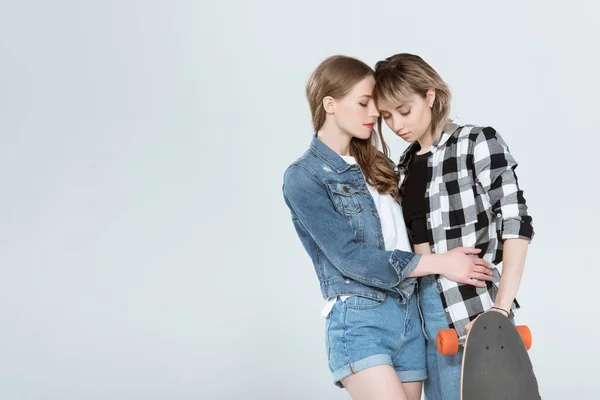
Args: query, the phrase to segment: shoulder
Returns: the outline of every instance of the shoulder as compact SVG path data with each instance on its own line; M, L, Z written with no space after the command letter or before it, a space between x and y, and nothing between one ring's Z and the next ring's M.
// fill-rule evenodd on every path
M315 160L315 156L308 149L304 154L287 167L284 173L284 191L292 191L305 189L316 184L321 184L319 177L314 168Z
M499 145L503 147L507 147L505 142L496 129L491 126L477 125L462 125L453 133L451 141L455 143L469 143L469 148L476 147L483 145L491 146L495 146Z
M463 139L476 139L478 135L482 133L484 129L491 128L478 125L473 125L467 124L465 125L461 125L456 129L452 135L453 137Z
M495 128L491 126L477 125L463 125L456 131L454 135L458 138L465 138L475 142L478 142L484 140L490 140L497 139L499 135Z

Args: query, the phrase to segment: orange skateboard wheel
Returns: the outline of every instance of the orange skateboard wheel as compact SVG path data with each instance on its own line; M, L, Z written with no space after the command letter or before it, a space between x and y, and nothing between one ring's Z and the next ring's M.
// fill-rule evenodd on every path
M438 352L442 355L453 355L457 354L459 345L458 336L454 329L442 329L438 331L436 339L437 346Z
M532 341L532 334L528 326L522 326L516 326L516 328L527 350L531 349Z

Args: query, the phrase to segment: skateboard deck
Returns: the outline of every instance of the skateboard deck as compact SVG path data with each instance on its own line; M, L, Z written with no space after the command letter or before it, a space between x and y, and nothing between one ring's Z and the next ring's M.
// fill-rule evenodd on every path
M506 399L517 400L530 400L541 399L539 392L538 385L526 347L520 334L508 318L497 312L489 312L481 315L476 319L465 340L461 377L461 400L468 400L480 399L495 400Z

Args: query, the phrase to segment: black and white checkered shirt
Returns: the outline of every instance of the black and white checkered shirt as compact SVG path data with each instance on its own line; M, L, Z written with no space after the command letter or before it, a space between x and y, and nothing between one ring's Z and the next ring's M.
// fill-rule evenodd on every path
M479 314L492 307L496 296L500 279L504 240L512 238L533 239L532 219L527 213L527 206L514 171L517 165L506 144L497 132L491 127L455 126L444 132L431 148L431 155L428 160L428 182L425 193L427 226L432 253L443 253L458 247L474 247L482 250L479 255L493 266L493 282L488 282L487 288L479 288L454 282L442 276L438 276L442 299L450 327L456 329L461 338L465 335L464 327ZM405 177L412 157L420 146L415 141L403 154L398 165L400 176L400 192L404 192ZM516 301L511 308L513 313L518 306Z

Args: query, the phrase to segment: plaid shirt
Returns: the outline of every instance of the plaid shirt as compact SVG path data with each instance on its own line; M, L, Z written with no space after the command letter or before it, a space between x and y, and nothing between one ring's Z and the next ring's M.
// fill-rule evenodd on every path
M506 144L497 132L491 127L455 126L444 132L431 147L431 154L427 164L428 182L425 195L428 236L432 253L443 253L458 247L474 247L482 250L480 256L493 266L493 282L487 282L487 288L480 288L451 281L440 275L438 281L443 304L450 327L456 329L461 338L466 334L464 327L478 315L492 307L497 293L503 254L503 240L512 238L533 239L532 219L527 213L527 206L514 171L517 165ZM404 193L404 185L411 159L420 146L416 141L403 154L398 165L400 176L400 192ZM511 315L519 306L516 299L511 308Z

